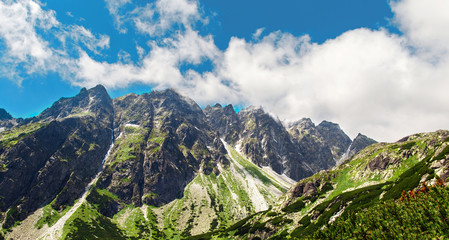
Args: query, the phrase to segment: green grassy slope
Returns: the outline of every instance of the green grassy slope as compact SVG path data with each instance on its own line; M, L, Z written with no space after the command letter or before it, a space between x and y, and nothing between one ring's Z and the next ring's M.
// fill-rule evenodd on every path
M396 201L400 198L403 191L409 191L418 187L423 183L430 185L435 182L438 176L447 177L449 173L449 131L439 131L433 133L417 134L392 144L383 143L370 146L340 166L328 171L323 171L301 181L286 194L282 196L279 202L272 210L259 213L244 221L238 222L226 230L207 234L202 236L203 238L224 239L249 239L257 237L264 239L303 239L319 237L315 234L321 229L330 228L337 219L343 219L364 209ZM332 237L332 232L327 234Z

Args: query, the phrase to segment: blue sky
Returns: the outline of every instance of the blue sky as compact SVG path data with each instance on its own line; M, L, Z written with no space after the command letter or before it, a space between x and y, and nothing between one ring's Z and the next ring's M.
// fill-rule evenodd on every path
M449 100L441 90L447 87L448 45L449 36L443 29L449 25L447 0L403 0L393 1L365 0L270 1L202 0L108 0L102 1L72 0L3 0L0 4L0 62L0 108L4 108L15 117L28 117L38 114L59 98L76 95L81 88L103 84L114 98L131 92L140 93L172 87L195 100L202 106L217 103L243 106L256 105L288 122L308 116L318 123L325 119L339 123L352 137L361 132L380 140L393 140L410 133L447 128L449 115L441 113L447 109Z

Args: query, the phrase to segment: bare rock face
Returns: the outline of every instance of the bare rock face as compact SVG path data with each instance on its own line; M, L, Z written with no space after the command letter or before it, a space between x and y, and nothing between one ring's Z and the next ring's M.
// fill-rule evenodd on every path
M332 154L336 160L341 158L351 144L351 140L343 131L339 126L340 125L326 121L322 121L317 127L318 132L320 133L323 139L327 144L331 148Z
M205 115L196 103L180 95L174 90L169 89L161 92L154 91L148 94L139 95L131 94L118 98L114 100L116 135L115 144L110 158L107 162L108 167L98 181L97 188L106 189L117 196L121 202L138 206L145 204L160 206L182 196L185 186L201 171L207 174L218 171L217 163L227 164L227 160L225 156L226 151L217 134L208 123ZM106 208L106 212L111 210Z
M311 166L315 173L316 172L333 167L335 164L334 156L332 154L331 147L326 140L321 134L318 130L314 123L309 118L305 118L290 124L289 123L288 130L292 137L294 141L304 156L309 166Z
M112 101L103 87L98 87L88 91L84 89L77 96L60 100L42 114L35 118L26 120L24 124L3 132L0 142L0 166L2 166L0 173L0 211L5 212L9 209L3 228L9 228L15 221L24 219L28 214L52 201L55 209L70 205L81 195L87 185L100 168L104 157L112 140ZM75 108L78 114L73 114Z
M378 142L364 135L359 133L353 141L349 149L349 156L352 156L356 154L362 150L363 149L370 145L377 143Z
M310 119L305 118L290 124L286 127L278 120L274 119L271 115L265 112L260 108L250 107L241 111L237 115L231 105L224 107L218 104L212 107L209 106L203 109L212 127L218 130L220 137L224 139L230 144L240 149L242 153L248 157L255 163L260 166L269 166L275 171L280 174L285 174L291 178L297 180L307 177L318 171L331 168L347 149L351 143L349 137L342 131L338 125L330 122L323 122L316 127Z
M272 116L266 113L261 108L249 108L239 112L239 118L242 124L240 136L241 146L242 152L251 158L254 162L260 166L269 166L275 171L280 174L284 173L292 179L298 180L313 174L313 170L308 165L303 155L292 140L290 135L280 121L275 120Z
M0 109L0 121L9 120L13 119L12 118L12 117L5 109L1 108Z
M208 106L203 110L208 119L210 124L214 130L218 131L220 137L224 138L226 142L234 145L239 138L240 128L241 130L240 122L239 118L232 105L228 105L223 107L219 104L217 104L212 107Z
M0 108L0 132L7 130L22 123L23 121L23 119L21 118L17 118L19 119L14 118L4 109Z

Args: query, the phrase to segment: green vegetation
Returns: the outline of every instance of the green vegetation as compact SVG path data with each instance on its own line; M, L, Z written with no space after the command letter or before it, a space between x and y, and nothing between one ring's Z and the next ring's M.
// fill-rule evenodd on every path
M283 208L282 211L288 213L301 211L300 210L305 207L305 203L300 199L297 200L297 201Z
M229 146L228 150L232 158L236 160L246 171L254 177L261 180L265 185L270 185L270 184L274 186L282 192L286 192L286 189L284 188L268 175L264 173L253 163L247 160L240 155L234 148L230 147Z
M94 187L89 194L87 198L88 201L101 213L106 212L110 207L112 205L116 204L117 200L119 199L117 196L105 189L99 189L95 187Z
M42 216L35 225L35 227L39 229L43 227L46 223L50 228L54 224L63 216L69 211L70 207L65 208L62 212L58 212L57 210L53 209L51 204L47 204L43 209L43 214Z
M150 151L155 153L159 151L161 146L167 135L167 133L156 129L153 129L150 134L148 141L150 144L150 149L152 150Z
M126 239L125 235L120 228L109 219L101 214L93 207L89 203L85 202L75 212L67 221L64 226L63 229L62 239Z
M116 140L115 145L116 145L115 156L111 165L114 166L115 164L138 158L136 155L140 151L142 143L146 133L146 130L143 129L130 127L130 128L135 129L139 129L139 131L136 130L131 133L125 134L121 137Z
M25 137L29 135L43 127L47 125L49 123L43 123L39 122L37 123L33 123L13 128L9 130L4 131L0 133L0 148L3 147L9 148L15 145L16 144Z
M113 222L117 223L117 225L129 238L134 239L162 239L163 237L162 233L158 230L156 219L152 211L149 207L147 213L148 221L145 217L143 212L141 208L136 208L130 205L122 210L113 217Z
M437 186L429 188L424 186L423 190L416 193L414 191L407 193L404 191L400 200L389 200L373 206L358 212L353 211L348 214L337 219L336 222L321 231L316 231L313 236L314 239L446 239L449 235L449 223L448 219L449 207L449 189L443 185L439 184Z
M423 238L447 238L449 229L447 212L449 208L447 202L449 195L449 190L440 185L430 191L422 191L419 198L413 191L423 182L434 179L436 175L434 170L430 168L434 161L445 159L449 153L449 146L439 140L449 138L445 137L438 137L438 132L411 136L407 141L390 144L381 143L369 147L344 164L332 170L318 173L311 177L302 181L302 185L310 180L315 187L318 183L321 188L305 196L300 196L293 199L286 199L290 204L283 208L268 212L262 215L258 214L238 222L229 228L217 230L200 236L206 239L212 238L223 239L233 238L244 239L271 235L269 239L284 239L288 238L299 239L383 239L410 238L414 239ZM428 194L433 200L426 201ZM434 221L436 226L427 226ZM366 226L363 219L369 219ZM424 233L423 237L419 236L420 231ZM442 132L443 136L447 136L447 132ZM404 195L406 191L410 191L409 195ZM235 151L230 150L231 157ZM403 201L397 200L402 196ZM294 223L291 219L298 219ZM324 227L328 230L320 231ZM443 187L445 192L440 192ZM418 225L412 225L416 221Z

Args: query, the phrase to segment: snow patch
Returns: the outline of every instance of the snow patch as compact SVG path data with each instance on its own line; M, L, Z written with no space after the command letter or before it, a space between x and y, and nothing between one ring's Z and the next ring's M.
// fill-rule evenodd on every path
M0 128L0 132L2 132L6 130L4 129L6 128L2 127Z
M126 127L140 128L140 125L136 124L126 123L125 126Z

